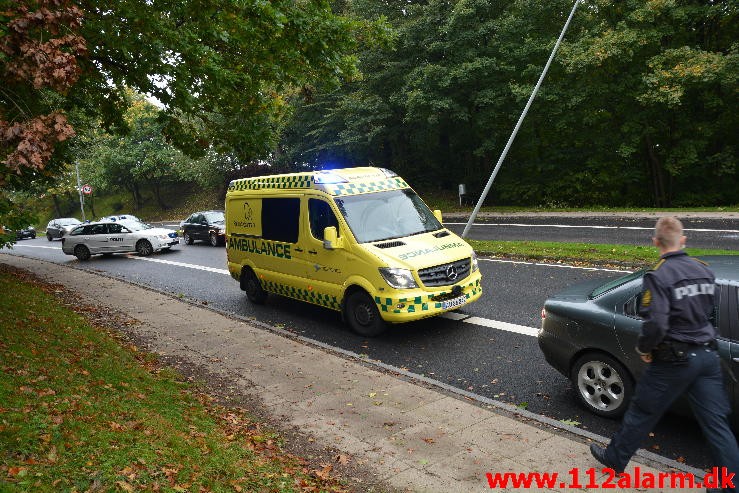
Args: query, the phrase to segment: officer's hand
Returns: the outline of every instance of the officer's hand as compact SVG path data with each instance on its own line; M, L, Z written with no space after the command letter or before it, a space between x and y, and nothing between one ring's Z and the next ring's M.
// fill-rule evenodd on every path
M645 355L640 355L640 358L646 363L651 363L653 360L652 354L650 353Z

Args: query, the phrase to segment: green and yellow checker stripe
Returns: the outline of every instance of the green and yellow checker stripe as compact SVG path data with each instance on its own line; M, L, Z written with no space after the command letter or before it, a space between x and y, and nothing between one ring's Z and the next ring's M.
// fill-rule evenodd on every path
M450 291L408 298L402 298L374 297L380 311L397 314L425 312L433 310L438 310L442 309L442 302L433 299L450 293ZM467 285L463 293L468 301L480 293L482 289L479 279ZM404 308L400 309L396 308L398 304L405 304Z
M342 196L351 195L374 192L408 188L408 184L400 177L395 177L387 179L375 181L347 183L328 184L324 185L326 192L336 196Z
M295 299L308 302L331 309L339 311L341 307L340 303L337 297L311 291L304 289L300 289L271 281L261 280L262 286L268 292Z
M315 188L312 173L294 173L296 174L278 175L239 179L231 181L228 191L245 190L276 189L306 189Z

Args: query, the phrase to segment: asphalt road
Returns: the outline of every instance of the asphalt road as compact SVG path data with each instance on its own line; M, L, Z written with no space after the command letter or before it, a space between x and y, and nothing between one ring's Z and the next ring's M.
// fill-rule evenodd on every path
M479 217L469 231L469 238L479 240L572 242L602 244L651 245L656 217L623 217L613 216L590 218L592 217L531 216L519 215L513 216L504 215ZM739 250L739 218L698 217L694 218L686 217L681 219L684 225L688 248ZM467 223L469 217L457 216L445 221L445 226L460 235Z
M591 415L578 406L574 392L568 380L545 364L534 335L540 323L540 311L546 297L571 284L594 278L613 278L622 274L607 270L482 259L481 264L484 286L483 299L459 311L478 318L465 321L437 318L392 327L385 335L372 339L364 339L347 330L337 312L276 296L270 296L264 306L250 304L226 270L225 250L200 243L189 246L181 245L173 250L143 258L134 255L96 256L86 263L62 254L59 241L50 242L42 238L21 241L9 252L59 263L146 285L161 291L209 305L220 310L255 319L348 351L429 377L477 394L523 407L537 414L578 423L580 427L607 437L617 429L618 422ZM707 448L695 423L684 418L667 416L643 446L651 451L702 468L710 465ZM492 327L494 320L529 328L528 333L514 333ZM515 232L526 228L510 226Z

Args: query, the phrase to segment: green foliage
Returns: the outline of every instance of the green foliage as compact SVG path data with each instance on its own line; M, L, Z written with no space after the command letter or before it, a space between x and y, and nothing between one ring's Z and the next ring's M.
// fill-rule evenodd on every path
M71 137L72 126L78 135L109 135L109 143L96 142L104 153L94 158L99 162L107 160L109 175L95 175L98 184L124 186L139 180L165 181L177 156L156 148L163 138L191 156L201 157L210 152L232 156L243 164L268 156L289 109L287 99L307 85L319 83L329 88L357 75L354 51L358 43L370 43L383 28L333 14L327 0L296 1L290 0L198 0L166 1L115 0L103 3L90 0L65 0L84 22L74 24L84 44L67 66L73 74L62 88L58 83L35 89L27 81L8 87L9 77L2 73L3 88L0 92L0 123L15 118L18 113L37 115L65 115L72 125L64 128L63 136ZM55 152L34 153L44 166L20 176L3 170L0 176L8 190L47 188L77 157L81 144L47 137ZM146 115L146 131L156 130L162 135L156 140L138 142L136 155L114 153L114 134L138 133L140 129L130 128L125 116L131 103L128 91L154 96L164 105L159 113ZM52 22L30 33L44 41L61 31ZM2 6L13 5L31 9L31 14L46 3L34 0L0 1ZM10 38L4 23L0 23L2 42ZM0 50L4 67L8 67L6 51ZM8 16L9 8L0 8L0 16ZM125 169L132 161L137 163L135 169ZM131 134L123 139L136 140Z
M108 11L99 8L98 2L82 1L86 16L82 34L88 42L90 53L83 77L74 91L87 108L103 113L107 125L123 125L121 108L125 107L125 87L156 97L165 106L161 118L168 137L190 153L201 154L211 145L234 152L241 159L249 160L264 154L271 148L275 133L286 110L285 96L297 87L318 79L333 84L356 73L351 53L360 24L332 14L327 1L295 2L291 0L265 2L228 0L144 2L137 0L116 0Z
M736 156L737 100L739 12L730 2L697 2L689 0L628 0L621 2L587 0L580 6L560 51L524 123L488 199L488 204L644 206L695 206L736 204L739 170ZM396 170L417 187L451 190L463 182L473 194L481 191L524 106L572 6L572 0L537 1L433 0L402 2L352 2L344 7L346 13L373 20L383 15L393 30L393 44L365 48L359 55L362 77L336 89L316 91L310 100L298 103L275 160L288 167L372 164Z

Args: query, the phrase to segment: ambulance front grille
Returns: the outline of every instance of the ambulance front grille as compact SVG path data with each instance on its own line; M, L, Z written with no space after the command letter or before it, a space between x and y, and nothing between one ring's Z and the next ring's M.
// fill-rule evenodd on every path
M419 270L418 273L420 279L423 284L428 287L451 285L466 278L470 274L471 258L466 258L457 261Z

